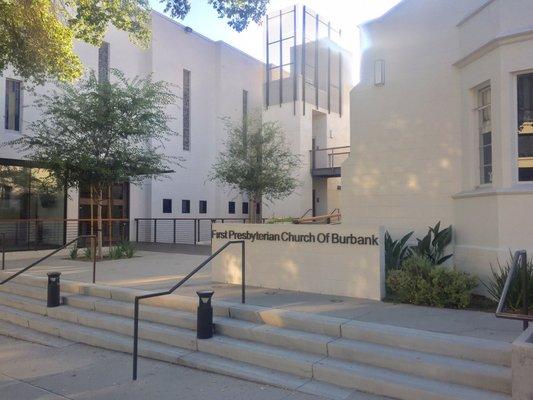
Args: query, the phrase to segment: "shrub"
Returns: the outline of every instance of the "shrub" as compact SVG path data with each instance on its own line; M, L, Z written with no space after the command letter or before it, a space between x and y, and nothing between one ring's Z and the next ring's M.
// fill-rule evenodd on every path
M89 246L84 249L84 257L88 259L92 259L92 251L91 246Z
M122 249L119 247L121 246L113 246L109 248L108 257L109 259L113 259L113 260L122 258Z
M69 254L70 259L75 260L77 259L78 255L78 249L77 244L73 244L75 245L70 249Z
M428 233L421 239L417 238L418 245L414 249L415 253L425 257L434 265L440 265L454 255L452 254L444 255L444 252L447 246L451 243L452 237L452 225L440 231L440 221L433 227L429 227Z
M291 217L272 217L266 221L267 224L286 223L291 223L293 222L293 218Z
M132 258L136 252L136 248L134 244L131 242L123 242L119 244L119 245L122 255L122 257L127 258Z
M412 255L412 251L407 243L411 236L412 236L413 232L408 233L398 240L393 240L388 231L387 231L384 238L385 254L385 263L386 271L394 270L399 269L404 260Z
M400 302L421 305L456 308L464 308L469 305L472 291L477 285L475 277L471 277L466 273L447 267L434 265L432 260L426 257L415 254L404 261L399 269L390 271L386 280L387 288L396 300Z
M490 265L491 273L487 282L482 282L483 286L486 288L490 298L496 302L499 302L506 281L512 266L513 260L513 255L510 251L510 256L504 265L501 264L499 260L497 260L497 269ZM523 276L523 272L520 267L515 274L509 288L506 306L513 311L521 310L523 299L523 292L522 288ZM533 304L533 260L529 259L527 262L528 280L528 286L527 291L529 299L529 304Z

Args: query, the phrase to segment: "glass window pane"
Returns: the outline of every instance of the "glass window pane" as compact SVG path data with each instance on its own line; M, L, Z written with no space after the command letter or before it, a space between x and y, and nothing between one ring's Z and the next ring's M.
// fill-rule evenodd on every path
M518 127L518 155L519 181L529 181L533 180L533 174L531 170L533 169L533 74L518 75L517 84L517 105Z

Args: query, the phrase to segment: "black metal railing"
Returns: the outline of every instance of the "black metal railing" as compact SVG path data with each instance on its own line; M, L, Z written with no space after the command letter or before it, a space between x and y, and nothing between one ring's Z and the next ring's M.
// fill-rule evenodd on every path
M496 316L500 318L505 318L523 321L523 330L527 329L529 325L529 321L533 321L533 315L529 315L529 298L528 287L529 283L528 281L529 275L527 258L527 254L526 250L520 250L515 252L511 268L509 271L496 311ZM522 297L522 312L520 313L506 311L506 307L507 299L514 276L521 268L522 275L522 287L521 291Z
M92 272L92 283L95 283L96 271L96 235L81 235L72 240L51 252L43 257L32 263L28 266L18 271L14 274L0 282L0 285L4 284L39 264L67 247L73 243L78 241L79 239L83 239L90 238L92 245L91 244L92 249L91 252L93 265Z
M1 245L2 258L1 269L4 270L5 268L5 253L6 249L5 248L5 233L0 233Z
M59 248L66 243L77 237L90 235L96 233L98 222L96 219L74 219L52 218L46 218L42 219L0 219L0 235L2 235L2 243L5 251L44 250ZM129 223L128 219L110 219L104 218L102 221L102 240L104 246L110 246L123 241L129 240ZM79 245L84 246L82 238Z
M133 380L137 380L138 348L138 337L139 303L140 300L150 298L163 296L171 294L186 282L229 246L233 244L241 244L241 300L244 305L246 299L245 294L245 240L236 240L234 241L228 241L214 253L182 279L178 283L168 290L136 296L134 302L134 323L133 346Z
M340 168L343 162L347 159L350 154L350 146L337 146L339 147L322 148L324 149L317 148L310 151L311 163L311 171L328 169L332 170L336 168Z
M161 243L184 244L191 244L196 245L199 243L206 242L210 243L211 239L211 229L213 223L248 223L251 221L247 218L135 218L135 241L143 243ZM263 223L267 220L263 218Z

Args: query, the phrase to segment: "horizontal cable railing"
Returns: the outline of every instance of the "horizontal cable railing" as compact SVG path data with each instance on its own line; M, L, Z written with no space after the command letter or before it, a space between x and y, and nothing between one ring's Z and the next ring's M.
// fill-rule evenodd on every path
M500 318L505 318L519 320L523 321L523 326L524 330L528 328L529 321L533 321L533 315L529 315L529 284L528 280L529 276L527 257L527 253L526 250L519 250L514 253L512 265L508 273L497 308L495 315ZM521 282L522 308L521 313L507 311L506 308L508 297L514 277L520 272L522 273Z
M25 272L51 257L60 251L66 248L81 239L85 239L89 238L92 244L91 246L92 264L93 262L92 271L92 283L95 283L96 273L96 235L81 235L71 240L53 251L22 269L5 279L0 282L0 286L10 281Z
M134 302L134 324L133 347L133 380L137 380L138 345L138 331L139 309L139 300L163 296L171 294L186 282L229 246L233 244L241 244L241 303L245 303L245 240L237 240L235 241L228 241L209 257L171 288L169 290L146 294L144 295L136 296Z
M0 234L2 238L2 244L5 251L30 250L55 249L77 237L90 235L97 231L98 223L97 219L69 219L50 218L46 219L0 219ZM104 218L102 221L102 236L103 246L109 246L129 239L129 219L108 219ZM81 248L86 246L85 239L81 238L78 243Z
M316 149L310 150L311 164L311 170L320 169L324 169L328 168L331 169L340 167L342 164L348 157L350 153L350 146L340 146L336 147L333 147L321 149Z
M187 244L210 243L211 239L211 231L213 223L241 223L245 224L250 222L248 218L135 218L135 241L143 243L160 243ZM263 223L267 220L263 218Z

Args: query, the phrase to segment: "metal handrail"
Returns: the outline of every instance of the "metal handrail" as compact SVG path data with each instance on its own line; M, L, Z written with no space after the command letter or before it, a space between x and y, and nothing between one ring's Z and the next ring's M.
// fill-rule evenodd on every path
M241 248L241 300L244 305L245 301L245 240L236 240L234 241L228 241L214 253L171 288L168 290L159 292L136 296L134 302L134 320L133 355L133 380L137 380L138 343L138 330L139 308L139 300L167 295L171 294L188 280L230 245L240 243L242 247Z
M4 233L0 233L1 240L1 244L2 258L1 269L4 270L5 268L5 238L6 234Z
M92 248L93 264L92 279L92 283L95 283L96 265L96 235L81 235L65 244L43 257L9 277L0 282L0 286L8 282L23 273L37 265L43 261L49 258L68 246L81 238L91 238Z
M529 325L529 321L533 321L533 315L529 315L528 286L527 254L526 250L519 250L514 253L512 265L507 277L499 302L495 313L496 317L518 320L523 320L523 330L527 329ZM522 314L506 312L504 310L512 280L515 274L520 267L522 267L523 278L522 281L522 293L523 297Z
M298 218L296 219L301 219L305 217L306 217L306 216L308 213L313 211L312 207L311 209L310 207L309 209L305 211L305 213Z

